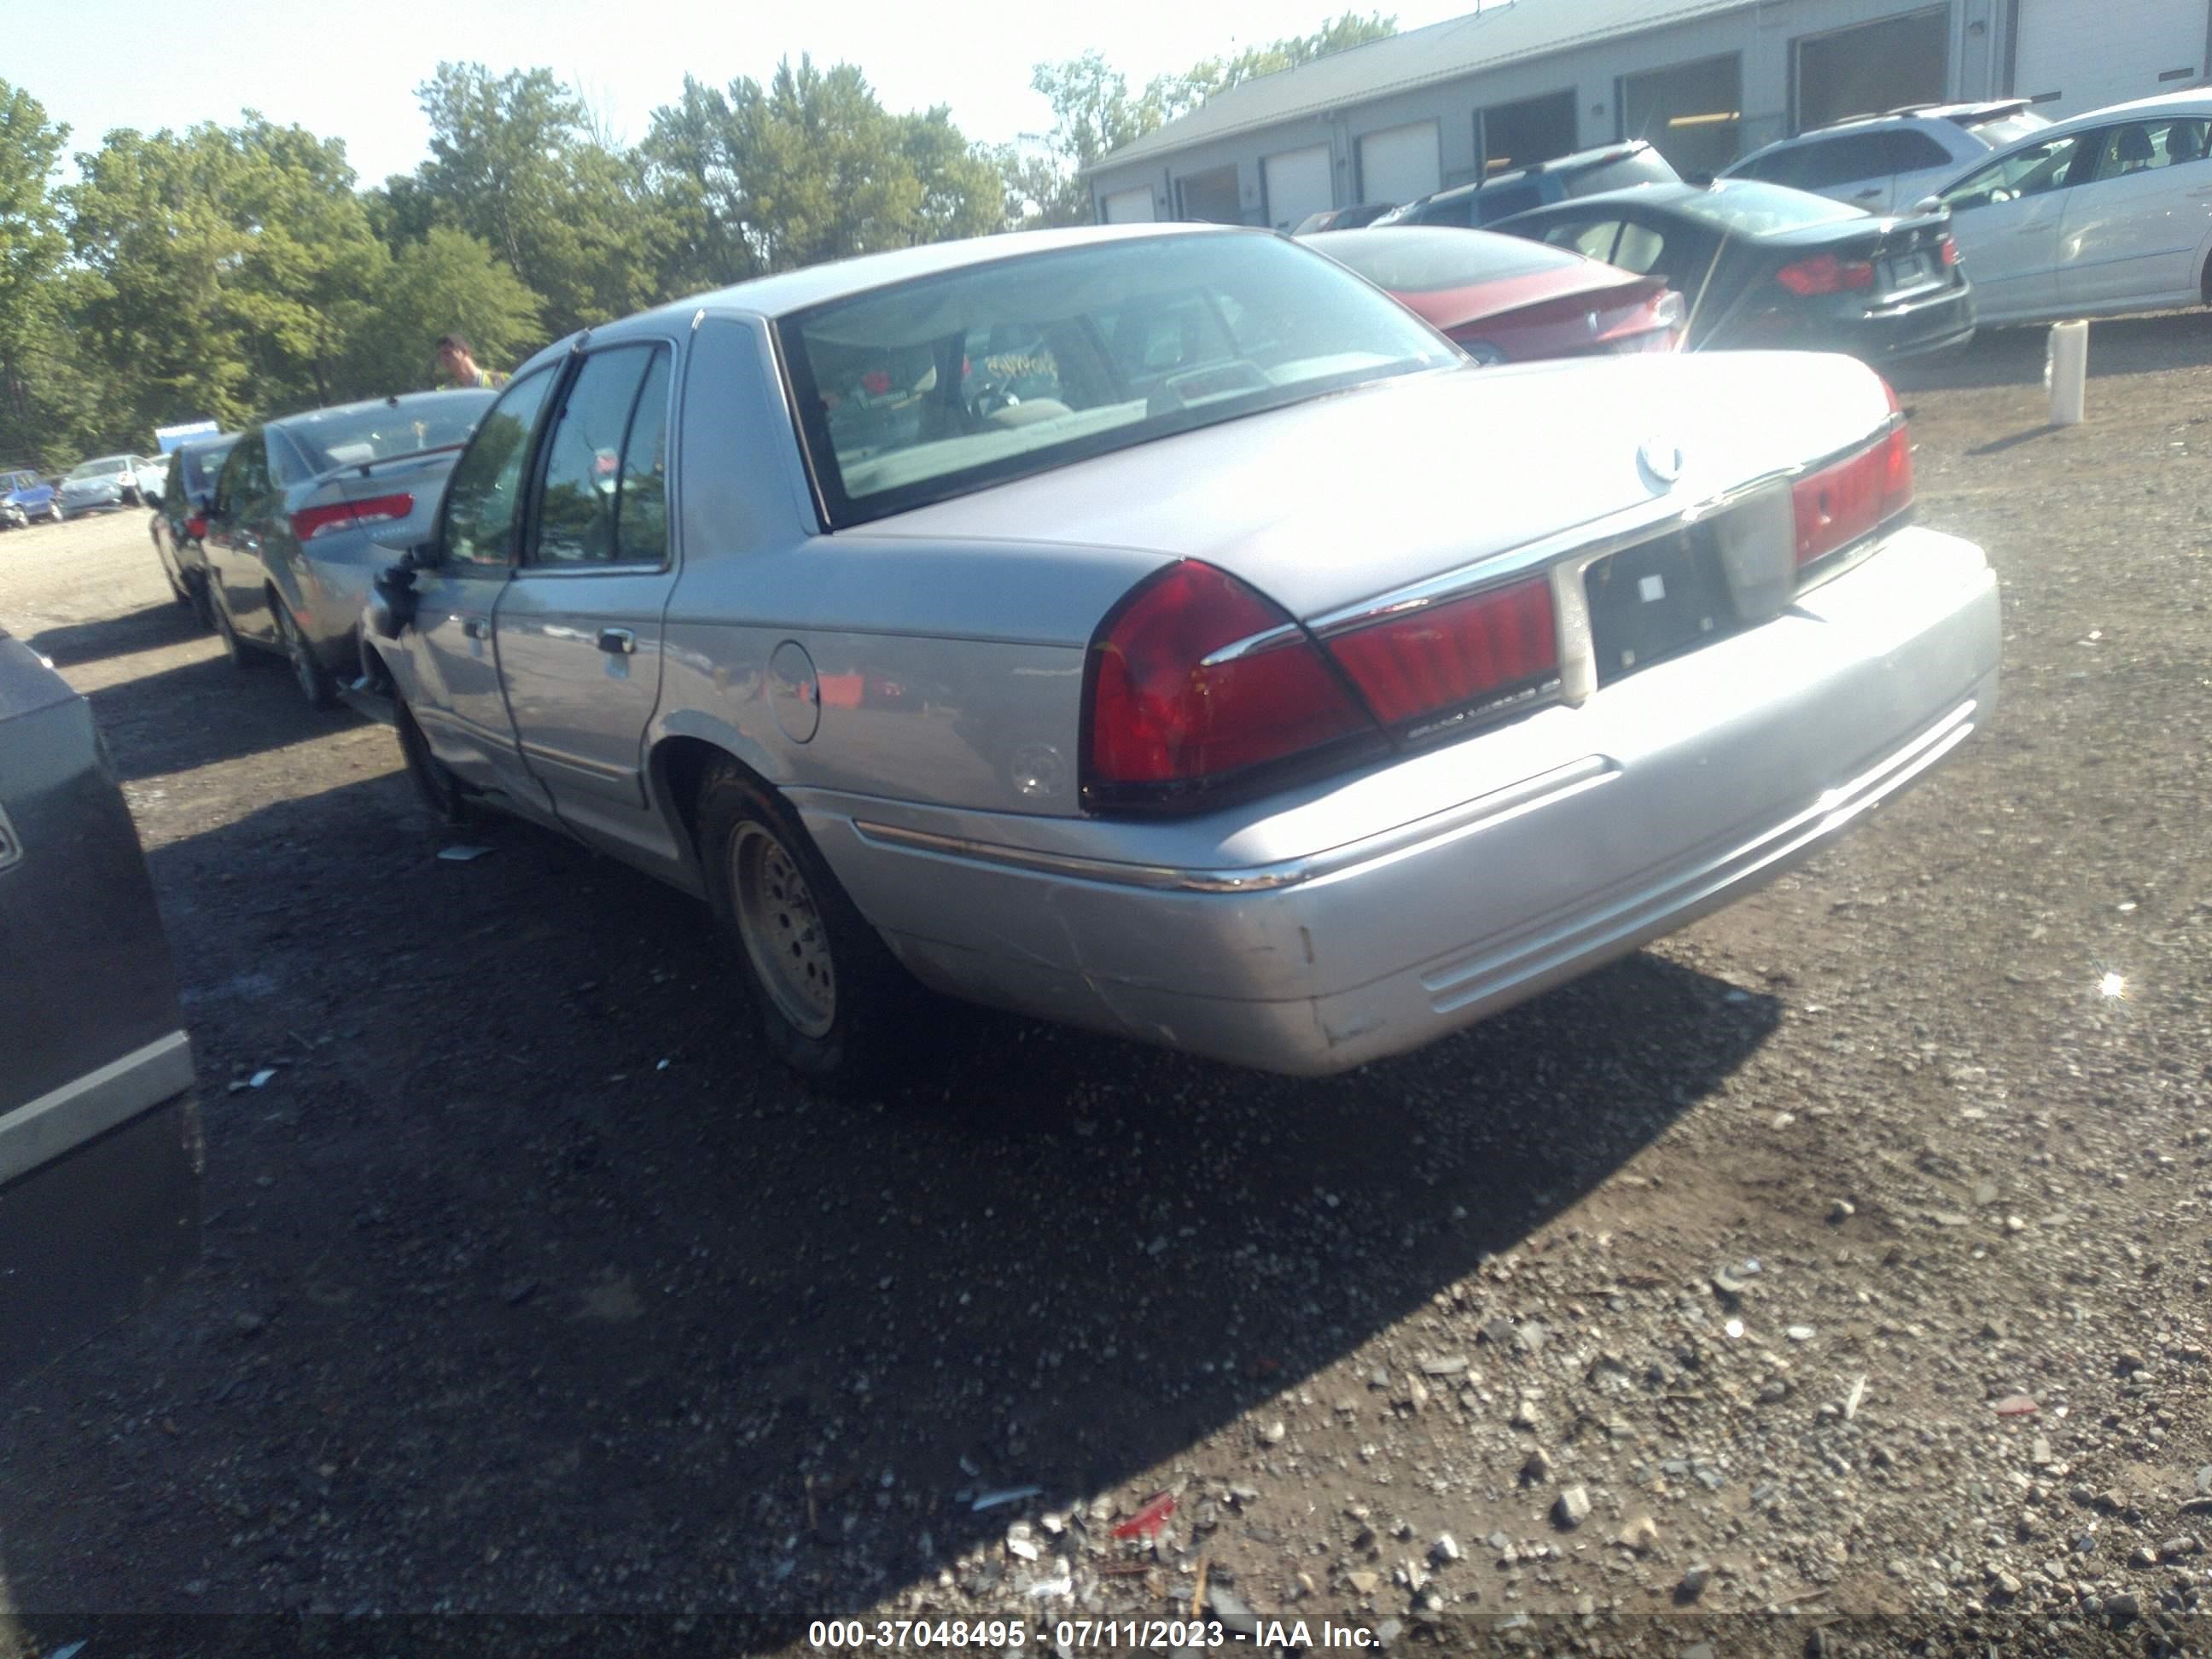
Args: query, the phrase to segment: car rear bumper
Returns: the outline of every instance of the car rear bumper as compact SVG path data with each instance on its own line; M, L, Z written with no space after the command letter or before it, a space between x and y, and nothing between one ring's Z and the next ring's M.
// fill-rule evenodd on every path
M1780 618L1620 680L1577 708L1550 708L1510 726L1395 763L1334 789L1338 838L1257 861L1193 861L1189 826L954 813L800 790L793 801L854 900L920 979L947 993L1274 1072L1323 1075L1419 1047L1603 963L1765 884L1935 768L1990 716L1996 690L2000 625L1995 579L1977 547L1917 528L1859 567L1806 595ZM1214 817L1219 848L1289 848L1314 807L1268 802Z

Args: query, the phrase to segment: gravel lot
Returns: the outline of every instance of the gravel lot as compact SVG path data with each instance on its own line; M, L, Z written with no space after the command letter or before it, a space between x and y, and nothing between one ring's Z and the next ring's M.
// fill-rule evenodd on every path
M2006 332L1899 381L1914 416L1923 519L1984 541L2007 590L2007 702L1954 764L1794 878L1652 949L1425 1053L1328 1083L1285 1082L981 1014L949 1021L946 1068L872 1104L813 1102L751 1045L701 908L639 876L520 825L491 825L485 859L442 862L381 726L307 709L277 663L240 674L167 599L138 512L0 537L0 617L93 696L137 816L177 957L209 1120L206 1262L179 1294L0 1397L0 1654L40 1654L89 1632L92 1611L744 1613L720 1647L801 1647L821 1616L1170 1616L1190 1607L1353 1622L1411 1645L1464 1644L1480 1616L1564 1615L1522 1632L1598 1650L1849 1651L1944 1628L2009 1646L2196 1646L2212 1516L2212 844L2202 826L2212 698L2212 319L2199 313L2097 326L2088 425L2043 432L2040 336ZM1176 1506L1156 1539L1113 1534L1163 1491Z

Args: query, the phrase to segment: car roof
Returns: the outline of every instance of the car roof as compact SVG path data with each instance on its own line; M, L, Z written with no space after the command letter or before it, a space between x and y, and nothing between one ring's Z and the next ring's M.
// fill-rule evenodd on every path
M2032 111L2033 100L2025 97L1999 100L1917 105L1881 112L1851 115L1803 131L1778 143L1785 144L1846 131L1860 131L1886 126L1904 126L1920 122L1958 125L1961 118L1997 118L2002 115Z
M2154 95L2088 112L2057 121L2018 143L2042 143L2080 131L2099 127L2117 120L2148 118L2163 114L2188 115L2212 118L2212 87L2201 87L2186 92Z
M1629 139L1595 147L1498 173L1487 178L1433 192L1406 204L1408 208L1468 198L1486 190L1544 173L1555 173L1582 166L1601 164L1653 148L1646 140Z

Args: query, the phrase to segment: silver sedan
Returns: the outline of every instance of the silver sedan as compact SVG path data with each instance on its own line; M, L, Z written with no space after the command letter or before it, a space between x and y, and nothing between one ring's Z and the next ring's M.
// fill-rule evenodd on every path
M1329 1073L1431 1042L1761 886L1936 767L1990 716L1998 672L1998 596L1978 548L1912 522L1911 446L1893 397L1872 371L1842 357L1751 353L1473 368L1441 336L1333 262L1264 232L1145 226L991 238L855 260L744 284L562 342L523 368L456 465L434 528L380 580L368 630L396 686L402 750L425 796L450 815L487 805L565 830L709 902L775 1051L812 1075L880 1063L915 1027L914 986L1285 1073Z

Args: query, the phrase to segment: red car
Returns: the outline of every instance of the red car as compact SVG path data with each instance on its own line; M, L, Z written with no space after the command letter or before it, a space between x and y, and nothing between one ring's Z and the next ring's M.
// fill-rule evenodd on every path
M1485 363L1680 349L1685 322L1683 300L1662 278L1639 276L1567 250L1486 231L1446 227L1402 226L1316 234L1300 239L1384 289Z

